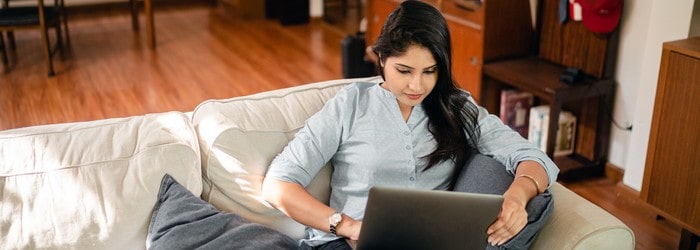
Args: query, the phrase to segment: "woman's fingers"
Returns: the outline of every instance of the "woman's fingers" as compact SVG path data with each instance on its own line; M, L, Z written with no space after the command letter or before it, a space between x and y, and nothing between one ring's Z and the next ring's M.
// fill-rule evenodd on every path
M499 215L498 219L491 225L487 231L488 235L489 235L488 240L490 244L498 246L503 244L512 238L516 235L526 226L527 222L527 214L524 210L520 210L510 211L503 210Z

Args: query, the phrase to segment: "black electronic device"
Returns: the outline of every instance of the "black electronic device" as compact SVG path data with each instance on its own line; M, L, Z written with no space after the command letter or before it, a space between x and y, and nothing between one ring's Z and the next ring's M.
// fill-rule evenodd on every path
M583 72L578 68L568 68L561 74L560 78L560 82L561 81L568 84L576 84L580 82L583 77Z
M364 33L358 32L357 34L348 36L341 41L342 69L343 77L348 78L367 77L376 75L375 64L364 59L366 46Z

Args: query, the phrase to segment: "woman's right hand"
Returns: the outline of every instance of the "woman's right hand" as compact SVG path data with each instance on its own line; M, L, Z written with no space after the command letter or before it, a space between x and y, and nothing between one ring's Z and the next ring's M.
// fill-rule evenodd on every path
M337 227L337 231L338 235L346 238L352 241L358 241L362 223L363 222L355 220L344 214L343 215L343 220L339 223Z
M338 230L339 236L345 237L348 244L352 249L356 249L359 238L360 231L362 223L361 221L357 221L350 218L343 214L344 219L338 226ZM344 220L347 219L347 221Z

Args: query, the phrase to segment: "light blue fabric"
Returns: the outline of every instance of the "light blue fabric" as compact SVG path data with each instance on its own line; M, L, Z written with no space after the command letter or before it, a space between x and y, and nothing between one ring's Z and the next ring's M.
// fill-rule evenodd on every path
M558 11L559 22L563 24L564 23L568 20L569 16L569 9L570 3L569 5L569 0L560 0Z
M306 187L326 162L331 161L334 167L331 183L331 193L330 206L357 220L362 220L369 189L373 186L385 186L418 189L435 189L446 190L452 175L453 161L443 162L424 172L422 170L426 162L423 157L435 150L435 142L427 127L428 119L421 106L415 106L407 122L405 122L400 112L396 99L391 92L374 83L361 82L351 84L339 91L322 109L307 120L306 124L284 150L273 160L266 177L298 183ZM498 117L488 114L486 110L480 107L478 120L481 134L478 147L481 153L492 157L506 166L508 172L512 174L520 160L535 160L544 166L550 178L550 185L555 181L559 170L552 161L540 150L517 133L502 123ZM318 230L310 230L310 239L309 244L314 245L336 239L336 237Z

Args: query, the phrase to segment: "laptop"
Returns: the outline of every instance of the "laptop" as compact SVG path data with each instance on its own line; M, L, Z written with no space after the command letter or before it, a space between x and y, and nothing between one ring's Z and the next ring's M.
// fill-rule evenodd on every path
M374 187L369 190L369 195L357 248L361 250L368 249L485 249L488 243L486 230L495 220L500 211L503 199L502 195L495 195L442 191L415 190L381 187Z

